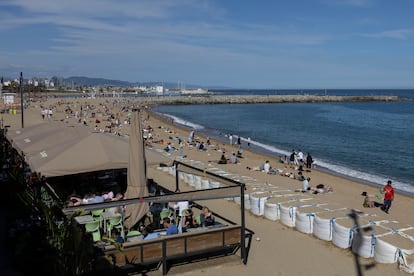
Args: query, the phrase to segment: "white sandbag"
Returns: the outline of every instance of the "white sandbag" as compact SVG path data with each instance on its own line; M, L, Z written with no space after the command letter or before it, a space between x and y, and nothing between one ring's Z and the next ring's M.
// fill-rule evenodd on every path
M333 221L333 225L332 240L333 244L340 248L346 249L351 247L355 231L357 227L353 219L349 218L345 218L347 219L336 219Z
M175 166L171 166L169 167L168 168L168 172L170 175L174 175L175 177Z
M402 254L401 249L380 239L381 238L377 238L374 250L374 258L376 262L381 263L396 263L401 254Z
M201 189L210 189L210 180L208 179L202 179L201 182Z
M360 213L356 222L354 216L348 215L347 216L338 218L334 220L333 225L332 240L333 244L340 248L346 249L351 247L353 238L356 230L358 226L357 223L360 225L369 225L369 214L362 215Z
M404 229L399 230L395 229L389 234L385 234L377 238L374 255L375 260L379 263L395 263L405 254L407 257L407 253L414 250L414 239L405 232L404 233ZM409 258L405 258L406 260Z
M250 201L250 194L245 194L244 197L245 198L244 202L245 206L245 210L250 210L251 206Z
M190 174L186 174L185 177L185 182L189 185L193 187L195 186L195 182L194 175Z
M248 192L246 191L245 190L244 198L245 210L250 210L250 194L245 192ZM241 205L241 201L240 197L234 197L234 200L236 204Z
M410 273L414 273L414 250L402 250L402 254L399 257L399 266L400 270Z
M360 232L355 232L354 235L352 243L352 252L353 252L359 256L365 258L370 258L374 256L376 241L376 236L374 232L370 235L364 235Z
M331 211L327 210L324 212L319 213L315 215L313 228L313 232L314 236L320 239L328 241L332 241L333 229L333 223L336 217L337 218L342 218L347 216L347 215L352 211L346 208L342 208L344 209L331 210Z
M202 188L202 177L197 175L194 175L194 188L197 190L201 190Z
M245 210L250 210L250 194L256 192L256 191L255 187L249 185L248 187L246 184L246 188L244 192L244 198ZM234 197L234 201L239 205L241 205L241 202L240 197Z
M284 189L286 190L280 189L271 189L270 191L272 196L275 197L282 196L286 196L297 197L298 195L298 194L289 189Z
M352 251L359 256L365 258L369 258L374 257L375 247L378 235L381 235L387 232L389 233L391 231L388 229L386 229L381 226L377 225L375 221L371 221L369 224L361 226L355 229L354 235L352 243Z
M272 221L275 221L280 219L280 215L279 202L280 202L282 198L280 197L271 197L266 200L264 210L264 217Z
M295 228L299 231L306 234L312 234L313 232L313 222L315 214L325 211L324 207L328 205L324 203L325 204L307 204L298 206L297 210L296 211L295 224ZM305 199L307 198L301 199L301 197L300 197L299 201L302 203L309 203L314 199Z
M266 192L255 192L250 194L250 212L255 215L259 216L263 216L264 213L265 203L267 199L270 195L270 193Z
M295 226L296 229L301 232L307 234L312 234L313 232L313 223L315 214L313 213L303 213L296 211Z
M221 187L221 183L218 181L211 181L210 184L212 189L219 188Z
M333 217L329 218L324 218L320 217L316 214L313 221L313 235L318 238L322 240L330 241L332 240L333 222L334 218Z
M292 205L291 203L282 203L279 205L280 211L280 219L281 223L289 227L293 227L295 226L296 210L297 207Z

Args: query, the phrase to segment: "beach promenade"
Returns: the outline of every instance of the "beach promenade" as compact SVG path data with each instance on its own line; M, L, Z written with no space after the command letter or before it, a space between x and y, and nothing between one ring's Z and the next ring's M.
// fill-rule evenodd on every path
M246 211L246 226L255 232L247 265L243 265L239 258L230 257L214 261L202 262L184 266L172 267L170 275L318 275L358 275L357 270L361 269L362 275L410 275L399 270L397 262L388 264L378 262L372 257L355 256L350 248L340 248L331 241L318 238L314 234L301 232L280 217L277 221L269 219L260 211L251 208ZM179 157L179 151L165 152L166 143L153 143L148 150L163 155L169 162L178 159L212 171L222 171L230 177L236 177L258 191L269 192L271 188L290 191L297 198L307 198L316 205L328 206L332 210L344 208L360 210L359 216L366 219L362 222L371 221L389 223L393 228L414 226L414 219L410 212L414 207L414 197L397 193L389 215L376 208L363 208L361 192L366 192L373 195L379 194L379 186L375 187L333 175L314 169L310 172L304 172L306 177L311 177L310 185L315 186L319 184L330 185L334 192L317 194L294 192L303 186L299 180L284 176L287 172L298 173L278 162L278 156L266 156L249 150L243 144L243 156L237 164L216 164L224 148L228 156L238 148L223 141L211 140L213 146L208 147L207 151L201 151L186 145L183 150L184 159ZM121 123L128 117L128 107L137 105L131 100L114 102L114 99L75 99L58 104L59 98L41 104L55 108L52 120L74 123L78 123L78 119L67 117L64 111L69 106L76 112L89 105L97 108L96 115L100 122L96 124L96 118L85 115L86 127L105 129L107 113L119 114L120 127L115 130L122 135L129 135L129 125ZM152 126L154 138L171 143L178 148L178 143L172 137L179 137L186 141L190 130L172 124L168 121L147 112L145 116L145 124ZM205 202L213 211L231 219L239 215L240 207L235 200L212 200ZM40 103L33 103L25 111L25 126L42 123ZM157 164L151 164L148 169L148 176L160 183L173 183L174 177L158 168ZM275 175L267 174L261 171L249 170L245 168L259 166L267 159L279 173ZM10 126L9 131L21 127L19 115L3 114L3 123ZM254 194L253 189L246 192L254 199L260 198L258 194ZM195 133L197 139L206 141L206 138ZM411 246L414 241L407 241L407 245ZM190 184L187 189L195 189ZM363 265L368 265L371 269L366 269ZM158 275L159 271L150 274ZM306 204L300 203L301 208ZM382 186L386 183L377 183ZM79 124L84 124L81 119ZM150 103L147 98L146 103Z

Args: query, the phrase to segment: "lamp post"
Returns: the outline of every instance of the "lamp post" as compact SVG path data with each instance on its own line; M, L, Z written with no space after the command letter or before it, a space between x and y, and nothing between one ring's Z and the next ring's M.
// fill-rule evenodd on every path
M21 109L21 127L24 128L24 108L23 91L23 76L21 71L20 78L20 93L21 101L20 105Z

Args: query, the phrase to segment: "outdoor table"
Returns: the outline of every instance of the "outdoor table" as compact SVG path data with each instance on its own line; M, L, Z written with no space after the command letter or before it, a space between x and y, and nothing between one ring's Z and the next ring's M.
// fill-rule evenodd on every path
M148 235L144 237L143 236L143 240L147 240L157 238L164 236L168 236L167 235L166 229L158 229L151 233L148 233Z
M79 224L86 224L90 222L93 222L94 220L94 219L92 215L82 215L84 216L79 216L75 217L75 219L78 223Z

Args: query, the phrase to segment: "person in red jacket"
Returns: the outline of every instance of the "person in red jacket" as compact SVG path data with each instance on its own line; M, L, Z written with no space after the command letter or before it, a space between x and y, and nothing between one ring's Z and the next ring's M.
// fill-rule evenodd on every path
M382 210L386 212L388 214L390 208L393 200L394 200L394 188L393 188L391 180L387 180L387 185L383 187L384 197L384 203L382 207Z

